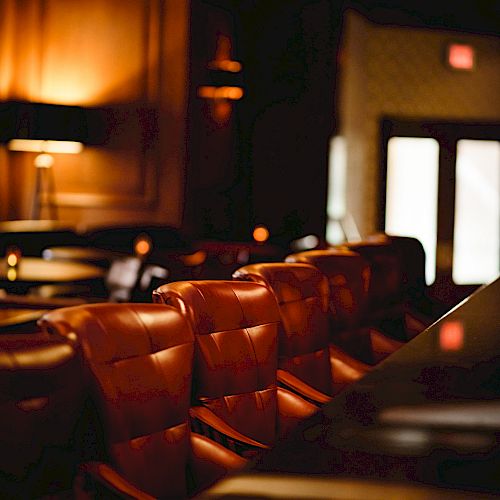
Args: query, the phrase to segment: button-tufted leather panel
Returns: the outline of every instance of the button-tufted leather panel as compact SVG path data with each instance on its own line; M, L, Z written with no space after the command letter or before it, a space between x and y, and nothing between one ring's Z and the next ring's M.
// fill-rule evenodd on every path
M375 308L390 305L399 301L401 297L402 287L402 275L401 264L395 251L392 247L389 241L373 241L371 242L365 242L349 243L348 248L355 252L360 254L369 263L371 270L371 275L369 291L370 308Z
M279 339L279 366L315 388L327 394L332 394L330 357L328 346L329 342L328 305L328 280L316 268L307 264L263 263L245 266L237 270L233 275L234 279L251 281L265 285L273 292L280 308L282 323Z
M280 316L274 297L266 287L253 283L211 280L207 281L178 282L164 285L154 292L154 300L172 305L180 310L190 319L197 341L195 364L195 396L200 402L241 433L267 445L274 443L277 428L276 399L277 341Z
M133 484L152 495L182 497L187 496L185 468L190 455L190 436L188 414L190 399L194 337L188 324L176 309L150 304L95 304L57 310L46 315L41 322L46 328L69 336L76 334L81 341L104 418L110 456L116 468Z
M359 326L367 305L368 293L370 278L370 270L368 264L360 255L348 250L332 249L326 250L308 251L290 255L286 258L287 262L303 262L308 263L316 267L327 277L330 287L330 308L333 318L333 330L338 331L355 328Z

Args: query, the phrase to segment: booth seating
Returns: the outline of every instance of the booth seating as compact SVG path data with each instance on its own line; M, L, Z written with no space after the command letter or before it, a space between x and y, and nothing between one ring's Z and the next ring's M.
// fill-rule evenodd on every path
M105 303L83 305L51 311L41 319L40 325L45 331L69 338L76 337L81 341L91 394L103 429L106 453L100 460L83 465L79 483L80 493L90 488L90 497L107 498L115 496L149 499L158 497L183 498L193 495L229 472L245 465L245 459L205 437L191 432L189 413L191 395L194 337L189 325L175 308L150 304L115 304Z
M274 296L266 287L255 283L232 281L207 280L170 283L162 286L153 293L153 301L168 304L179 310L192 326L196 339L196 349L194 375L194 398L196 405L191 410L192 414L200 423L212 429L222 438L226 438L237 445L239 453L252 455L256 450L269 449L298 423L316 411L317 407L277 384L278 344L278 335L280 327L280 315Z
M370 281L371 273L367 262L357 253L344 249L332 249L328 250L311 250L290 255L286 258L286 262L299 262L311 264L320 270L327 278L330 286L329 297L331 340L333 344L353 357L371 365L376 364L401 347L401 343L385 335L377 329L366 325L365 321L369 297Z
M70 494L79 459L78 449L74 446L77 424L83 408L84 386L80 349L78 345L67 337L32 334L0 335L0 490L2 498L55 498Z
M329 316L329 286L327 278L314 266L301 263L262 263L242 267L233 274L233 279L256 282L265 286L273 292L280 310L282 325L280 332L279 353L279 363L284 381L301 395L316 403L325 403L336 393L369 371L370 367L347 355L331 343ZM314 388L319 394L312 392L309 387Z
M402 284L403 264L391 243L385 239L374 238L347 244L348 249L361 255L369 264L371 271L371 277L369 285L369 295L365 318L366 323L375 326L394 338L402 341L406 341L414 337L426 328L430 322L413 312L407 305Z

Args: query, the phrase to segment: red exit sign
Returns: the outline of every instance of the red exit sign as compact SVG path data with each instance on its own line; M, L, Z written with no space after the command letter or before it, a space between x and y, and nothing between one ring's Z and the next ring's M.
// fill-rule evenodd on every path
M450 43L447 48L447 64L452 68L458 70L470 71L474 69L475 65L475 49L471 45L459 43Z

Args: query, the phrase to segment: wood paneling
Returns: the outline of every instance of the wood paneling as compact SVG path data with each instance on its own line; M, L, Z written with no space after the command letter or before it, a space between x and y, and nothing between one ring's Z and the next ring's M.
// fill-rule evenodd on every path
M108 0L104 2L100 0L22 0L15 2L7 0L1 4L2 13L0 41L2 45L0 68L6 77L0 85L0 98L75 105L102 109L106 133L102 143L87 147L78 155L55 155L54 173L57 193L56 200L63 218L76 223L95 224L97 220L130 222L132 210L134 219L179 225L184 167L182 154L172 155L171 150L184 150L184 126L180 126L172 141L171 128L185 121L188 15L187 0ZM29 197L34 168L30 166L33 154L3 152L1 170L18 168L19 180L24 176L23 183L9 186L10 197L16 204L14 218L28 217L23 199ZM159 185L166 188L162 193L175 201L175 207L172 211L159 200ZM167 172L171 181L166 187L160 178ZM177 76L170 82L167 75L174 70ZM0 217L13 217L3 208ZM171 83L173 88L167 93L162 87ZM0 194L5 188L5 181L0 180ZM164 40L175 38L174 44Z

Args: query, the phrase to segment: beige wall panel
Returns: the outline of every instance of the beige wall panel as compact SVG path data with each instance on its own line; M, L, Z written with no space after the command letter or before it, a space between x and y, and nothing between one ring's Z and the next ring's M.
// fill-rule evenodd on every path
M375 25L351 10L347 16L342 51L339 88L340 133L346 138L348 151L347 201L348 209L354 217L362 236L376 231L380 193L379 179L380 159L380 120L387 115L404 118L443 119L454 121L500 121L500 38L442 31ZM477 68L471 72L454 72L444 64L445 49L448 42L457 41L473 44L477 52Z

